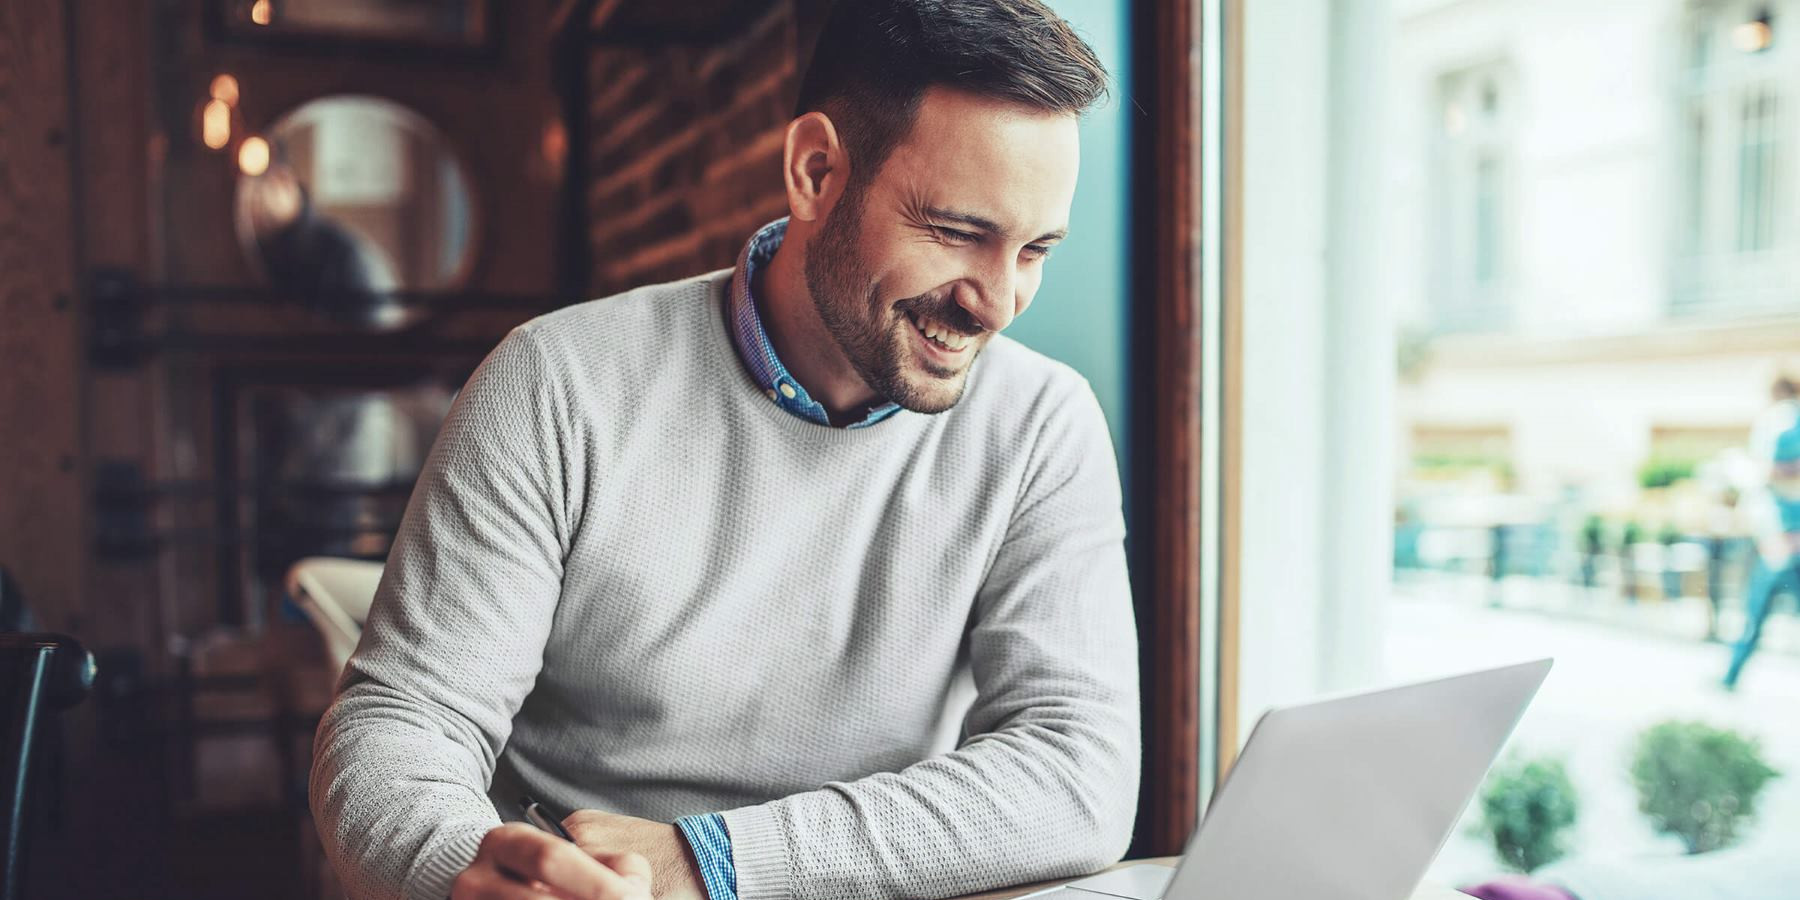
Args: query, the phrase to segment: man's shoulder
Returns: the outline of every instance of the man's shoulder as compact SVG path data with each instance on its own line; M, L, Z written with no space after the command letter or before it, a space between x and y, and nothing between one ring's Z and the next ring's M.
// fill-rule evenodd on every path
M666 379L676 372L694 370L706 352L707 335L714 326L709 310L721 299L722 282L731 276L728 269L672 282L639 287L621 293L574 304L537 316L515 329L536 348L551 380L564 385L606 389L616 386L640 385L652 373Z
M576 303L535 317L522 325L547 346L602 343L642 346L647 342L683 337L692 330L676 327L706 319L708 312L707 303L718 297L718 293L731 276L731 269L722 269L671 282L641 286L617 294Z

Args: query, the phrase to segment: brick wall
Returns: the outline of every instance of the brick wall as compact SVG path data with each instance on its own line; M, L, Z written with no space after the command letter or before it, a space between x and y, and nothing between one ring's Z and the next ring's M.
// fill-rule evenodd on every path
M590 63L588 231L591 265L589 288L594 297L731 265L740 247L757 226L787 213L779 176L784 134L798 89L801 47L810 49L814 3L808 0L779 0L735 35L710 46L598 47Z

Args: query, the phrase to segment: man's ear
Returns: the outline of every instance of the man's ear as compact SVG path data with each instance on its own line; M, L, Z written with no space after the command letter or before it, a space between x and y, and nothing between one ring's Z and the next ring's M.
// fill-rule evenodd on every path
M833 122L823 112L813 111L794 119L787 127L784 154L784 179L791 217L810 222L822 219L842 192L849 175L849 161Z

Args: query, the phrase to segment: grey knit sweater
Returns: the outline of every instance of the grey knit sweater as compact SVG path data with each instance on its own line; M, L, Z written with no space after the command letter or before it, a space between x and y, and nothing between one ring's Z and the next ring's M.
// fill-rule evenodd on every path
M519 326L488 356L456 401L409 502L362 639L317 733L310 799L326 850L352 898L439 898L522 792L563 808L593 808L658 820L722 811L742 898L937 897L1097 869L1122 855L1134 815L1139 759L1136 639L1126 576L1117 472L1101 410L1079 374L999 335L975 362L962 402L935 417L905 411L874 427L846 431L805 422L770 403L739 365L720 309L730 270L565 308ZM953 742L933 741L954 681L971 674L978 694Z

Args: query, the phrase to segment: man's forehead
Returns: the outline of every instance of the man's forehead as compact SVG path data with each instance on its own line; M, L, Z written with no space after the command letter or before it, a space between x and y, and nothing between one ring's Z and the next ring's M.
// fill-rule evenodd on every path
M946 214L967 224L1029 240L1065 231L1079 164L1078 129L1074 116L1043 113L980 98L957 98L924 103L913 131L900 143L884 168L897 178L887 179L903 192L902 201L919 212Z

